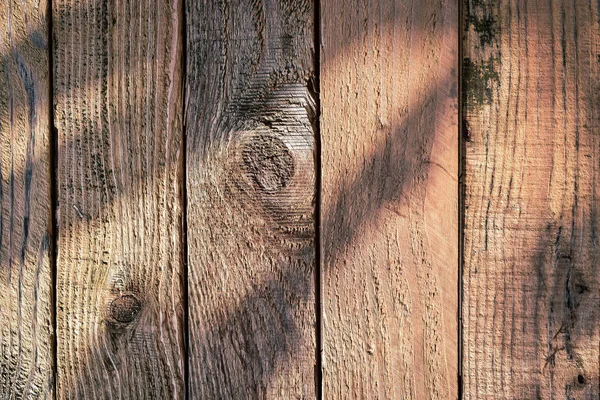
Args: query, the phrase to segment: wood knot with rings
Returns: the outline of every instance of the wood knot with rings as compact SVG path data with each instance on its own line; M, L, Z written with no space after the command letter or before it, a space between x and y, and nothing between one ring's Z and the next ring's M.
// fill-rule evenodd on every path
M113 319L118 322L123 323L130 323L134 321L139 314L142 308L142 303L134 294L128 293L120 296L113 300L110 304L110 314Z
M262 190L271 193L276 192L286 187L294 175L295 165L293 156L291 152L284 142L278 137L271 135L252 135L249 139L242 144L241 152L243 169L251 178L256 186Z
M227 146L226 157L227 190L222 192L230 197L229 199L240 203L243 210L269 228L263 233L274 246L291 246L294 250L306 248L314 237L314 188L315 182L313 140L312 133L299 125L296 129L280 130L259 126L252 130L237 131Z

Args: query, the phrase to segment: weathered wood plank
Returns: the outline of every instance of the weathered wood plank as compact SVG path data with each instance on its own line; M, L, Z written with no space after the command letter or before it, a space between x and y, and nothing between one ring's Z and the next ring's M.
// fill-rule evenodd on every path
M45 1L9 1L0 2L0 305L0 399L49 399L53 397L52 363L52 279L50 257L51 243L50 232L51 214L50 191L49 79L47 6Z
M600 50L599 3L591 0L523 1L467 0L465 4L464 58L466 162L466 193L463 325L464 329L464 399L595 399L599 398L600 316L598 214L600 142L600 85L599 76Z
M182 398L184 389L184 367L181 234L182 114L181 54L182 50L182 5L178 0L122 1L93 1L55 0L53 4L56 127L58 138L58 188L59 216L57 290L58 398L148 398L161 399Z
M458 29L457 1L427 1L383 0L374 2L326 0L322 2L321 126L322 154L322 227L321 235L323 271L323 381L325 398L431 398L448 399L457 397L458 224L458 115L457 111Z
M187 0L187 106L186 110L189 271L190 398L313 398L315 394L315 295L314 202L315 198L314 129L315 104L307 86L314 77L313 40L313 6L311 1L231 1Z

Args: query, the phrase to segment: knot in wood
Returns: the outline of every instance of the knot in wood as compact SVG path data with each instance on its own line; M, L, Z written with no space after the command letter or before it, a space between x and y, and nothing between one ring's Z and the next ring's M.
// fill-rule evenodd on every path
M282 140L273 136L256 136L244 145L242 152L243 164L244 168L258 186L263 190L269 192L275 192L281 190L288 184L294 173L294 161L291 152Z
M135 319L141 310L142 305L139 299L135 295L131 294L125 294L115 299L111 302L110 309L110 313L113 319L119 322L124 323L130 323L135 320Z

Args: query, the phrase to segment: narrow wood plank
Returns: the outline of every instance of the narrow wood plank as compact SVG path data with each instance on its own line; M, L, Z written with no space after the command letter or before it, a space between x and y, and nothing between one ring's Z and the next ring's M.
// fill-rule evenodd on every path
M44 1L24 1L9 0L0 2L0 387L0 399L52 399L54 390L52 375L52 279L50 258L51 244L50 228L51 218L50 184L49 83L47 5Z
M597 200L600 194L600 111L600 89L599 80L600 48L599 3L594 0L519 1L469 0L465 2L464 58L466 162L466 194L463 328L464 332L464 399L599 399L600 293L598 227L600 222Z
M184 368L181 235L182 111L181 63L182 43L182 4L176 0L124 1L94 1L54 0L53 4L56 126L59 141L58 168L59 223L57 287L58 398L97 399L101 398L162 399L183 398Z
M314 202L315 198L314 131L315 104L308 88L313 77L313 1L256 0L248 1L188 0L186 11L188 53L186 79L187 107L186 112L189 269L190 398L315 398L315 295Z
M429 0L417 2L403 0L357 1L324 0L322 4L321 125L322 149L322 226L321 235L323 267L323 372L324 398L346 399L363 398L383 399L418 398L445 399L457 398L458 222L458 115L457 111L458 29L458 9L456 1Z

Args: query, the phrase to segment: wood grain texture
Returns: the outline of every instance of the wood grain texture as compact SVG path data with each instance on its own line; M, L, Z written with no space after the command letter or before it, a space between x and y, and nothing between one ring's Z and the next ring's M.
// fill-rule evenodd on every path
M59 219L57 283L58 398L97 399L101 398L162 399L182 398L184 390L184 367L181 234L182 128L182 5L178 0L124 1L85 1L55 0L53 4L55 121L58 138L58 185Z
M365 398L382 399L413 398L444 399L457 398L458 225L458 143L457 78L458 60L458 9L456 1L425 1L383 0L374 2L325 0L322 4L322 51L321 61L322 219L321 244L323 276L323 396L328 399Z
M50 259L51 242L50 233L51 214L50 191L49 79L47 5L45 1L1 1L0 6L0 399L51 399L53 395L52 362L52 279Z
M308 88L314 78L313 39L313 6L311 1L243 0L187 0L187 34L186 107L189 270L189 381L191 398L315 398L316 343L314 216L315 184L314 157L314 130L315 104Z
M599 399L600 315L598 215L600 142L600 82L599 77L600 49L599 4L595 1L517 1L469 0L465 3L464 59L466 164L464 297L463 310L464 349L464 399Z

